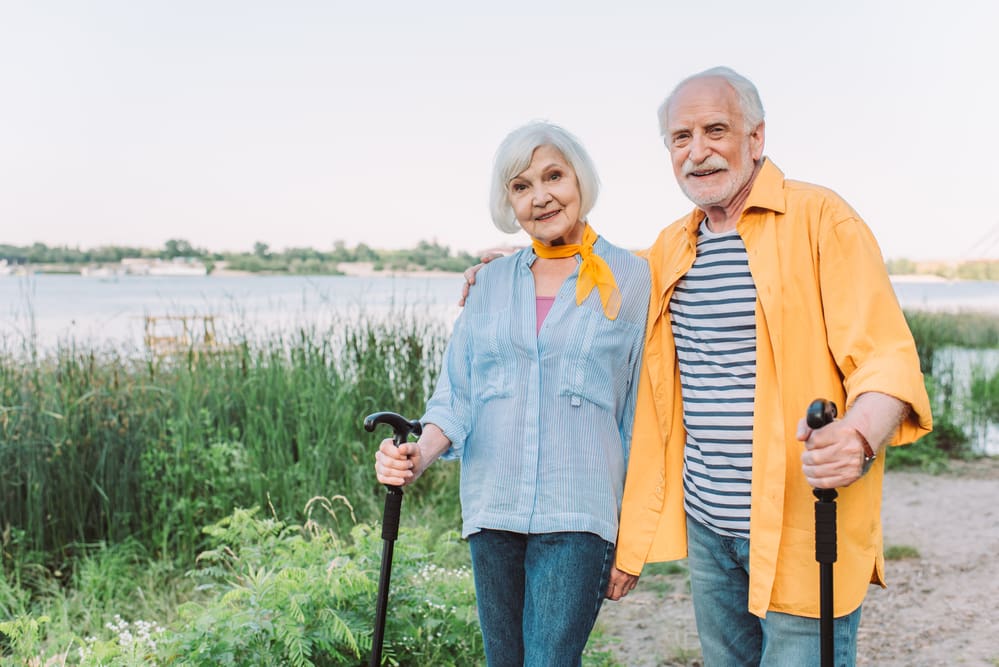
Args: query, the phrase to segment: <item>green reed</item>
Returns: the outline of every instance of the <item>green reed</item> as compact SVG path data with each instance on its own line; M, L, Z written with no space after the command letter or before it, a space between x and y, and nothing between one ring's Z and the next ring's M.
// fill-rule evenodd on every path
M392 432L369 434L361 427L364 415L386 409L417 418L432 388L446 341L445 326L418 317L382 321L340 322L325 332L307 328L252 341L248 336L215 353L164 358L62 346L49 353L0 352L0 529L12 528L20 552L42 551L56 561L73 555L84 544L135 538L161 555L195 552L201 542L200 528L228 514L237 506L303 507L312 496L341 494L350 498L361 521L378 519L383 493L373 476L373 453L378 441ZM445 469L414 490L410 504L432 506L439 495L456 507L456 471Z
M49 352L27 345L0 347L0 530L6 572L14 561L33 562L28 554L42 554L49 565L68 561L91 544L136 539L156 558L195 553L202 545L201 527L228 515L236 506L304 507L309 497L340 494L350 498L360 521L378 521L384 495L372 470L374 448L392 432L385 426L372 435L362 429L364 415L387 409L412 418L420 415L440 365L447 334L444 325L404 313L387 321L373 318L338 322L324 330L305 328L254 338L248 331L235 335L225 348L211 354L184 354L167 358L65 344ZM937 352L948 346L995 347L999 342L999 318L990 315L907 312L932 395L937 432L923 444L944 457L968 453L968 414L995 422L996 379L975 374L971 391L958 392L952 370L932 367ZM407 494L405 519L425 518L438 527L458 526L457 465L437 465Z
M933 364L936 353L942 348L949 346L967 348L999 348L999 316L989 313L968 311L955 313L923 311L905 311L905 317L915 340L924 374L932 375L934 370Z
M988 423L999 423L999 412L992 408L999 403L999 369L989 370L986 361L999 347L999 315L967 311L954 313L940 312L906 311L906 318L914 337L933 410L934 431L911 446L891 449L887 464L903 466L917 465L932 472L946 467L947 459L973 457L982 454L980 447ZM955 352L963 352L965 361L957 367Z

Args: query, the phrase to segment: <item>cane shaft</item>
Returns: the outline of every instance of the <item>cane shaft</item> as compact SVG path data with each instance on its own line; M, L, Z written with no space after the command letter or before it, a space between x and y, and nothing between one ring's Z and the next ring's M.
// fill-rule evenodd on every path
M376 610L376 621L372 641L372 651L368 667L380 667L384 636L387 607L389 582L390 581L394 546L394 542L386 539L383 544L381 567L378 590L378 594Z
M835 499L838 493L833 489L818 489L813 492L818 499L815 504L816 546L816 560L820 565L820 646L822 667L834 667L834 624L833 565L837 558L836 507Z

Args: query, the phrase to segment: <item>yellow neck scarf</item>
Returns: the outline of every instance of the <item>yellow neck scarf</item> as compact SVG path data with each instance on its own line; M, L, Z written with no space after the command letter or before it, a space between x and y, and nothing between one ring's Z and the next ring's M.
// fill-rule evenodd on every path
M621 304L621 296L612 272L608 264L594 252L593 245L598 237L587 222L584 230L581 244L554 246L547 246L535 240L531 243L537 256L541 258L566 258L579 254L582 259L579 269L576 291L577 305L581 304L594 288L598 289L605 316L611 320L615 320L619 312Z

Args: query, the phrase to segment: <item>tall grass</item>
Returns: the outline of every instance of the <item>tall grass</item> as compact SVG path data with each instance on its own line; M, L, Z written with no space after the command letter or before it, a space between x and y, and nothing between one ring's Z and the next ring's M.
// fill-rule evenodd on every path
M0 351L0 530L6 530L7 551L46 553L52 563L71 558L83 545L135 539L157 557L194 553L201 543L200 527L227 515L236 506L302 507L314 495L342 494L350 497L361 521L377 519L382 497L371 469L373 448L382 436L363 432L362 417L378 410L392 410L414 417L420 414L440 364L446 338L444 325L404 314L389 320L366 319L338 322L327 330L303 329L251 341L248 334L217 354L160 358L65 345L46 353L30 346ZM990 315L911 312L907 314L930 386L938 428L932 448L952 454L968 449L961 401L974 401L976 419L994 418L998 380L977 373L969 398L956 394L952 369L933 367L946 346L999 347L999 318ZM408 504L418 512L442 511L457 524L456 469L440 465L412 491Z
M989 407L999 404L999 368L989 371L985 362L999 347L999 316L990 313L972 312L945 313L941 312L907 311L905 315L915 341L931 402L934 425L934 431L910 446L890 449L887 460L888 466L917 466L930 471L942 470L950 458L966 458L980 455L988 423L999 423ZM970 368L955 367L955 352L971 357Z
M905 317L915 340L923 373L929 375L934 375L934 362L937 352L946 347L979 348L999 348L999 317L994 314L970 311L953 313L925 311L905 311Z
M200 527L227 515L235 506L272 505L286 508L301 507L314 495L342 494L350 497L361 521L377 519L382 496L371 469L373 448L382 436L363 432L362 417L378 410L392 410L414 417L420 414L440 364L446 338L444 325L404 314L389 320L366 319L338 322L327 330L303 329L252 341L247 334L221 353L160 358L65 345L46 353L30 346L0 351L0 527L9 553L45 553L50 563L72 558L84 545L135 539L157 557L194 553L201 545ZM954 455L967 449L965 413L980 419L994 419L999 380L977 372L970 394L956 393L952 369L933 367L946 346L999 347L999 318L985 314L908 312L908 318L934 400L937 429L931 448ZM440 465L411 492L410 511L442 512L457 525L456 469ZM974 411L959 403L973 401Z
M201 527L229 514L235 506L303 507L312 496L342 494L350 497L361 521L377 519L382 496L372 470L374 446L386 433L372 435L362 430L362 418L373 411L392 410L413 417L420 416L442 357L447 335L442 325L414 318L341 322L327 331L303 329L253 342L243 339L221 353L161 359L62 346L48 354L0 353L0 526L11 529L21 552L41 551L54 562L71 557L85 544L134 539L160 557L194 553L201 543ZM454 497L457 476L452 467L445 467L414 491L412 503L434 504L434 496Z

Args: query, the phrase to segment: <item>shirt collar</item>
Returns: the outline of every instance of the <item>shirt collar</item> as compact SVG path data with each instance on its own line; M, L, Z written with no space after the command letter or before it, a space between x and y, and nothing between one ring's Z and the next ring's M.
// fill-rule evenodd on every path
M743 212L751 208L761 208L771 210L780 214L785 213L786 205L784 190L784 173L768 158L764 158L764 162L755 180Z

